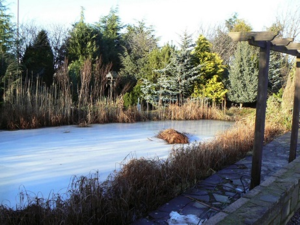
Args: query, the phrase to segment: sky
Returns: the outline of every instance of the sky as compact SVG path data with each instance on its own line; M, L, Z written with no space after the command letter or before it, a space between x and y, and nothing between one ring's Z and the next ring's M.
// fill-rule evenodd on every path
M170 42L175 44L180 40L180 36L185 31L197 37L201 27L211 27L217 24L224 24L224 21L232 17L234 13L238 13L238 17L245 20L252 26L254 31L262 31L266 27L270 26L275 20L278 11L291 0L252 0L250 1L238 0L142 0L48 0L19 0L19 12L20 23L24 23L33 21L38 24L46 25L57 24L62 24L69 26L80 19L81 6L85 9L85 21L89 23L94 23L99 21L100 17L108 15L111 8L118 7L120 19L123 24L135 24L139 21L144 20L147 26L152 25L155 31L155 35L160 38L160 43L163 44ZM4 0L10 9L15 21L17 16L17 0Z

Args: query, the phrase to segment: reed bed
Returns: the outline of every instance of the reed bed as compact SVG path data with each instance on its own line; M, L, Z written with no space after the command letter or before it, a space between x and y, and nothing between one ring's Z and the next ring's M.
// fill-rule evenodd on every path
M230 116L225 114L221 109L213 105L212 107L209 103L207 103L200 99L201 100L189 100L181 106L179 106L176 104L172 104L167 107L164 112L164 117L165 119L174 120L197 120L204 119L225 120L233 120Z
M4 101L1 108L0 121L0 128L9 130L22 129L28 129L44 127L76 124L80 126L88 126L94 123L128 123L151 120L190 120L209 119L230 120L231 117L223 113L223 111L208 104L202 104L201 101L187 101L184 105L180 106L173 104L166 107L160 107L155 110L149 112L136 110L138 109L133 106L125 110L121 96L113 100L102 96L96 98L93 93L88 91L86 86L79 90L79 98L78 102L74 102L71 88L68 80L60 75L60 80L49 87L39 83L39 80L26 79L24 82L20 77L13 80L9 80L5 89L5 93L3 97Z

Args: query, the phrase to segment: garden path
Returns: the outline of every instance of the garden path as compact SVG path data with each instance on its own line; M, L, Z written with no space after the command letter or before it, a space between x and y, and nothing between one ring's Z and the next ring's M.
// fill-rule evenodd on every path
M228 206L249 191L252 160L252 155L250 154L236 163L225 168L217 172L177 197L166 203L151 213L145 218L140 219L135 222L134 225L151 225L149 224L161 225L172 224L170 218L171 212L177 212L187 221L190 217L197 216L200 220L195 224L200 224ZM264 181L267 177L271 175L288 163L290 143L291 133L288 132L264 146L261 172L261 180ZM300 152L300 145L298 142L297 149L297 156ZM175 225L177 221L173 221ZM300 136L298 135L298 141Z

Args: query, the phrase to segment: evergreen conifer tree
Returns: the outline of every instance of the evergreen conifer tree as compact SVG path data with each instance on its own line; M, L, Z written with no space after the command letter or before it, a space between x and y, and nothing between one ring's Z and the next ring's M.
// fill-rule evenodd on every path
M100 19L99 23L95 24L99 29L101 35L101 39L100 50L103 60L104 65L105 64L112 63L112 70L116 71L120 71L121 64L119 55L123 52L121 36L121 31L124 27L121 23L118 14L118 8L114 8L116 9L111 9L108 15L101 18Z
M217 76L217 81L222 81L225 70L226 70L226 66L224 65L222 60L218 54L211 52L211 43L202 35L200 35L196 42L196 45L192 53L194 57L195 65L202 65L201 70L202 76L198 80L198 84L205 84L211 79L215 76Z
M68 59L71 64L74 62L79 61L79 64L82 66L85 60L88 59L95 59L97 55L98 51L97 40L99 33L91 26L84 21L85 17L84 16L84 11L82 8L81 14L80 21L73 25L73 29L71 30L69 35L70 35L69 39L67 41L67 55Z
M12 57L13 59L14 55L14 52L12 51L14 46L15 41L14 40L14 31L13 26L11 22L11 16L7 13L8 9L4 4L4 0L0 0L0 83L6 72L7 67L10 63ZM0 88L0 95L1 93L1 86Z
M183 98L189 97L192 92L193 82L201 75L200 70L201 65L194 66L192 57L191 53L191 49L182 49L181 51L175 52L171 58L170 63L163 69L157 71L167 76L169 83L168 87L170 94L175 89L178 94L178 101L181 105L183 102Z
M202 35L200 35L196 42L196 45L192 53L194 57L194 61L195 65L201 65L200 71L202 75L199 79L195 82L193 90L193 97L199 97L204 98L206 97L212 100L213 104L223 99L224 96L227 91L223 83L224 75L227 70L225 65L223 65L223 62L219 55L216 53L211 52L211 43Z
M41 30L38 34L32 45L30 45L26 48L23 60L25 67L29 74L33 74L34 76L38 76L49 86L52 84L54 72L54 57L48 38L47 33L45 30Z
M152 27L147 27L145 23L142 21L135 25L127 26L127 32L123 35L124 47L124 51L121 57L122 68L120 72L121 75L129 75L134 76L137 80L141 78L145 78L146 75L145 70L149 62L148 60L148 56L153 50L157 48L157 40L153 33L154 31Z
M7 13L8 9L4 4L4 0L0 0L0 53L1 55L6 53L10 51L12 48L14 44L14 31L13 26L11 22L11 16Z
M282 74L283 62L283 58L282 58L280 53L272 51L270 53L270 59L268 77L268 90L270 94L276 94L282 87L284 80Z
M236 50L234 55L234 59L229 71L229 88L228 97L230 101L241 104L240 105L241 108L244 103L251 103L255 102L257 98L258 76L258 54L257 50L246 42L239 42L237 46L237 50Z
M156 97L155 91L156 85L152 82L146 79L142 79L141 89L142 95L141 97L146 101L147 107L147 112L149 109L149 103L154 104L155 100L155 95Z

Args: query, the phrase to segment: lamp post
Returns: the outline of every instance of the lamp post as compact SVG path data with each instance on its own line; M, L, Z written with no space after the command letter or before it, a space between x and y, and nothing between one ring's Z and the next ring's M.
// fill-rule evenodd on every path
M17 60L19 65L19 59L20 61L19 56L19 0L17 0Z
M19 39L19 0L17 0L17 35Z

